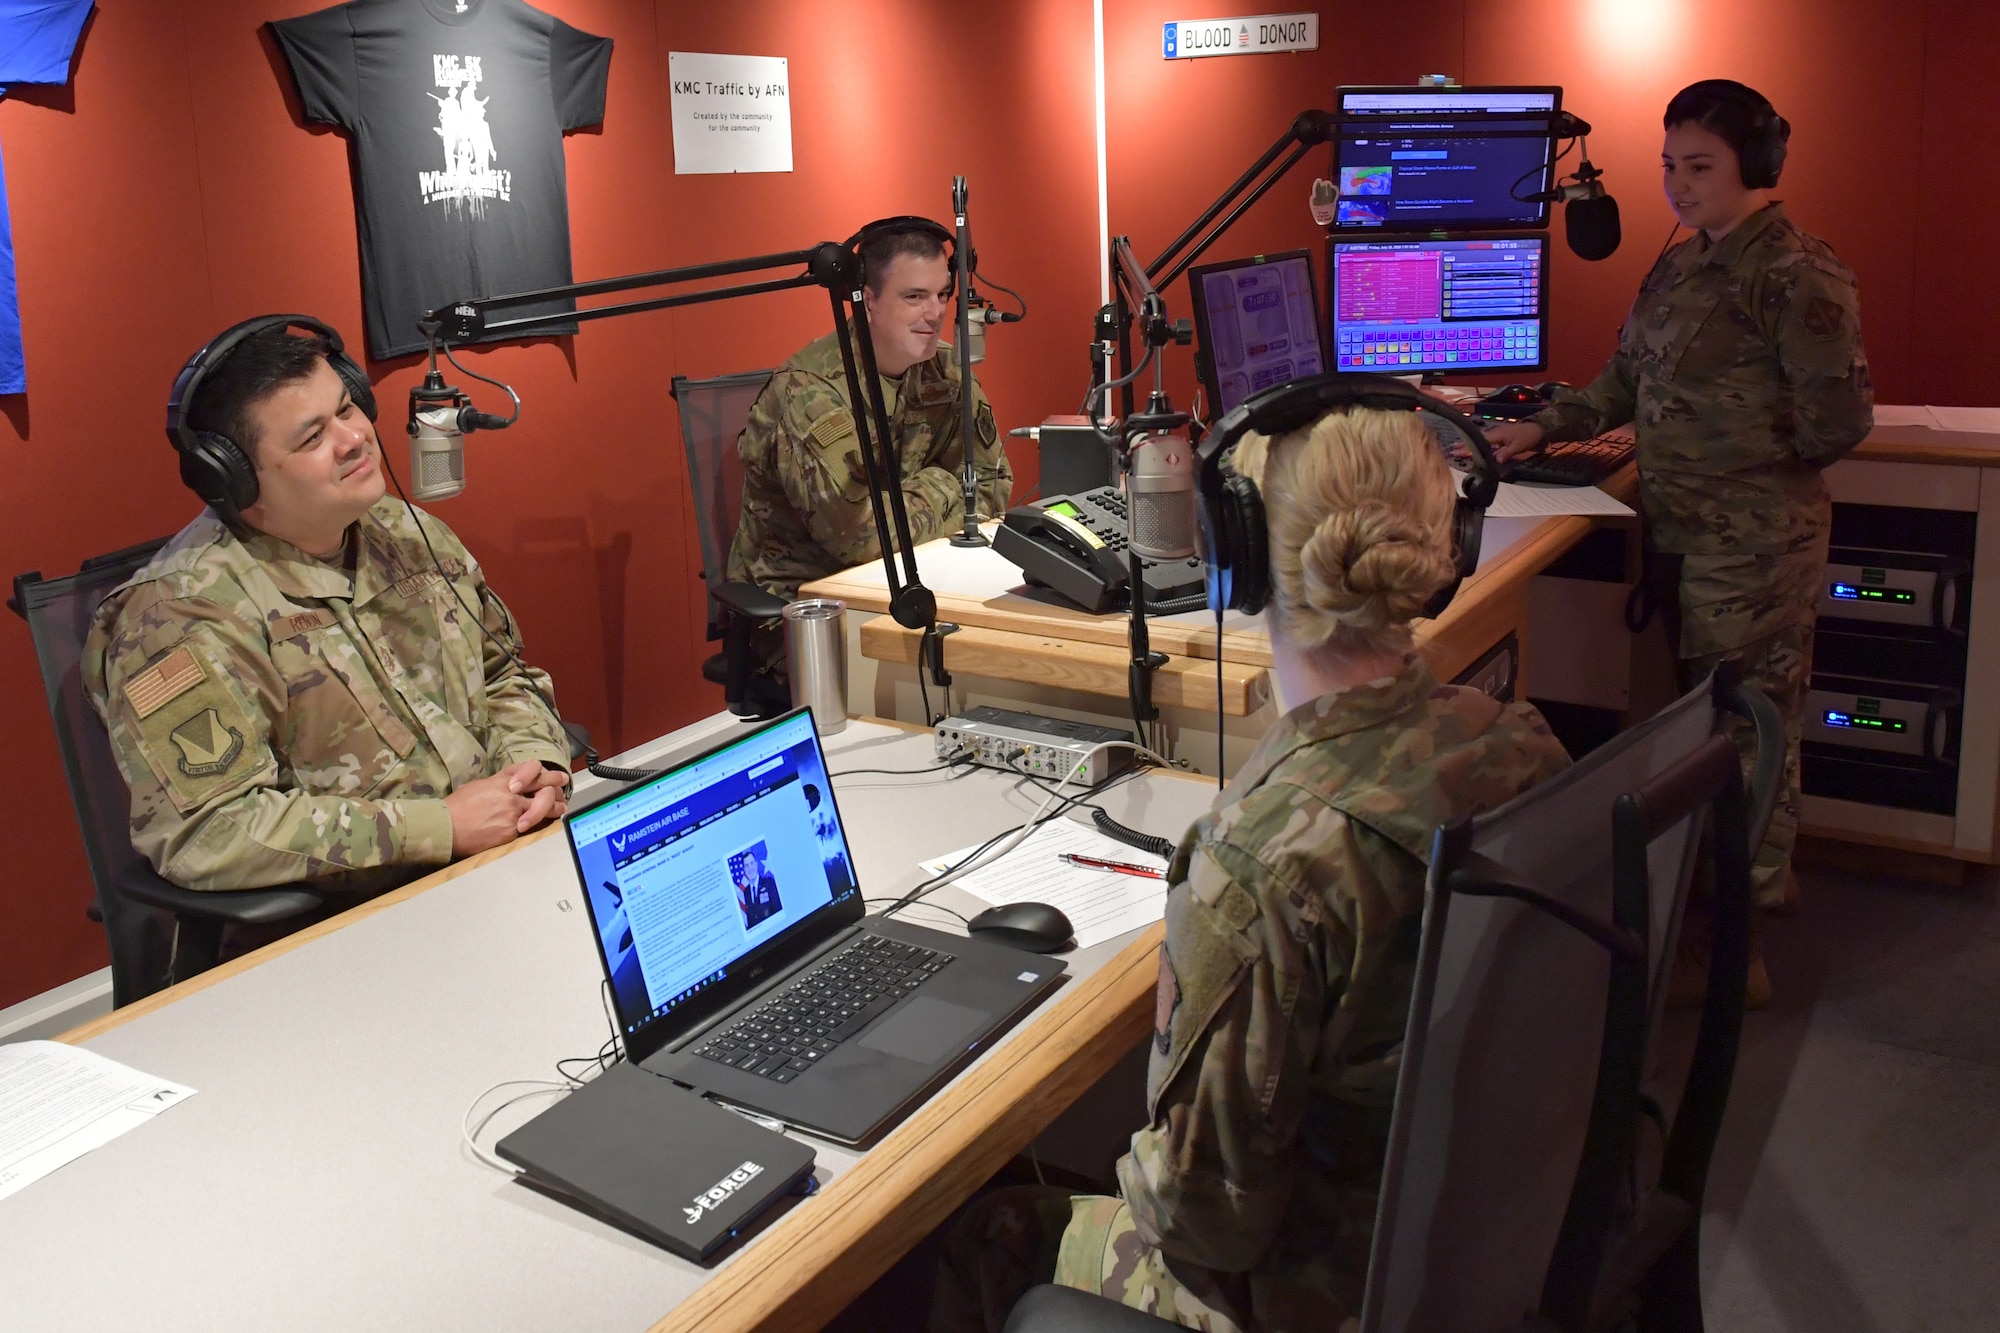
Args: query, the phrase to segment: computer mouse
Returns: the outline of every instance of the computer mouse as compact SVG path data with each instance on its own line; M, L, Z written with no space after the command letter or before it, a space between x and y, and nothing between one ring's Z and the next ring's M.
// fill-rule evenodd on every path
M1505 404L1528 404L1543 401L1543 396L1534 388L1525 384L1516 383L1503 386L1485 397L1482 401L1486 403Z
M1052 953L1062 951L1073 942L1074 929L1067 917L1053 906L1034 902L1023 902L993 907L972 917L967 924L969 935L990 943L1037 953Z

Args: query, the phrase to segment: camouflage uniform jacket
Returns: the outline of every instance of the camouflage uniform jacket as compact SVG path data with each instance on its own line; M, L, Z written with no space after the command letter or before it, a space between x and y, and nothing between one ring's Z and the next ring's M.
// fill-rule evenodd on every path
M1164 1256L1180 1286L1233 1307L1230 1321L1251 1329L1329 1329L1358 1311L1420 931L1425 867L1436 827L1503 803L1569 764L1567 755L1531 706L1501 704L1475 689L1442 686L1414 656L1398 675L1330 694L1291 711L1268 733L1229 789L1183 839L1171 868L1155 1036L1148 1081L1150 1127L1137 1135L1118 1172L1133 1228Z
M780 596L793 599L802 583L878 559L881 553L858 445L838 341L832 332L807 345L777 370L755 402L737 446L745 468L739 524L729 556L728 578L757 584ZM892 434L900 446L901 481L914 541L920 543L942 536L962 522L959 372L954 349L943 344L932 357L909 368L899 380L882 379ZM1011 470L999 442L992 411L975 378L973 386L980 511L989 516L1004 512L1011 493Z
M550 690L547 674L533 670L532 682L468 620L453 591L518 655L519 638L511 618L464 547L443 523L426 515L425 528L451 587L441 581L407 507L385 498L349 530L346 566L320 562L277 538L229 526L206 510L100 606L84 650L82 673L132 794L132 841L164 877L193 889L224 890L306 881L342 891L369 892L410 876L409 867L445 863L452 855L452 825L443 798L456 787L524 759L568 767L568 746L556 718L534 689Z
M1825 243L1799 230L1775 202L1742 222L1717 244L1701 231L1663 256L1643 283L1609 365L1586 389L1558 391L1552 404L1535 418L1553 440L1584 439L1630 421L1635 425L1642 506L1653 543L1664 553L1711 557L1774 556L1817 549L1830 528L1830 502L1819 472L1865 439L1872 426L1873 390L1860 334L1856 278Z

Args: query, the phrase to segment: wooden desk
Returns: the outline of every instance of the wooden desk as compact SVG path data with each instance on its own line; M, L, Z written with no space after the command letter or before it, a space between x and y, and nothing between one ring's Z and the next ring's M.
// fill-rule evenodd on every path
M801 1329L818 1327L873 1281L1144 1036L1156 977L1158 928L1069 956L1071 982L867 1154L816 1141L821 1188L712 1271L699 1268L477 1165L459 1144L460 1120L475 1094L505 1078L552 1078L554 1059L595 1050L605 1035L596 953L562 833L548 830L451 868L68 1034L64 1038L198 1090L186 1103L13 1196L0 1209L0 1320L8 1329L362 1327ZM1041 795L989 770L958 777L838 777L843 768L925 768L933 743L903 728L856 722L827 744L859 875L871 898L899 893L919 880L916 859L980 840L1031 813ZM1211 802L1213 788L1165 773L1121 783L1099 799L1124 822L1173 835ZM713 718L614 761L643 765L737 729L734 719ZM547 1102L518 1107L487 1130L488 1144ZM946 886L939 900L963 912L976 902ZM911 917L949 930L940 912Z
M977 677L979 701L1036 707L1127 727L1128 619L1120 614L1093 615L1023 585L1019 569L989 549L960 550L941 540L918 548L918 565L926 585L936 594L939 619L962 627L945 640L946 668L955 676ZM1488 519L1479 567L1439 618L1418 623L1417 641L1441 680L1458 676L1511 633L1527 639L1529 581L1604 520L1570 517L1528 520ZM888 591L877 562L805 584L801 596L840 598L849 606L849 710L917 720L922 707L915 702L920 634L887 620ZM1155 700L1179 730L1213 735L1218 634L1211 614L1191 613L1149 620L1152 647L1170 657L1155 678ZM1259 619L1230 613L1222 629L1223 706L1233 749L1260 736L1276 715L1269 636ZM1627 466L1604 489L1629 503L1637 493L1636 468ZM1185 756L1200 769L1213 773L1213 740L1199 743ZM1525 694L1517 671L1516 697Z

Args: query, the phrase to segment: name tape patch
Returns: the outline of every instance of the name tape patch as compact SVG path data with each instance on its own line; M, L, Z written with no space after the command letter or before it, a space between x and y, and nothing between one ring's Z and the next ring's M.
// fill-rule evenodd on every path
M204 669L192 651L183 645L127 681L123 687L126 698L138 717L144 719L201 682L205 677Z
M292 637L331 626L337 622L332 612L322 609L317 609L278 618L274 625L279 637Z

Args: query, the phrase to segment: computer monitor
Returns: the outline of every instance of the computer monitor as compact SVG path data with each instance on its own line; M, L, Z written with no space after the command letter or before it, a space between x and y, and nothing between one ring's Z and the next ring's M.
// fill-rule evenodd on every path
M1413 375L1436 371L1472 373L1543 369L1546 365L1548 235L1544 234L1480 237L1335 239L1331 241L1331 339L1336 371Z
M1189 277L1198 348L1197 361L1210 404L1209 416L1219 416L1262 389L1326 371L1327 358L1310 255L1305 249L1192 268Z
M1553 120L1560 109L1559 87L1522 88L1350 88L1340 90L1334 160L1335 230L1463 230L1488 227L1536 229L1548 225L1550 202L1522 198L1548 189L1552 171Z

